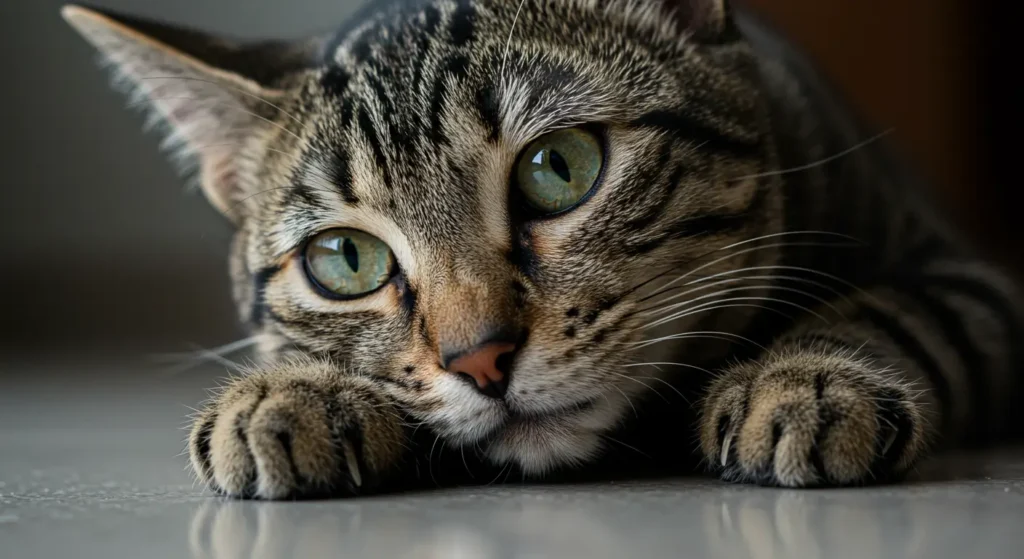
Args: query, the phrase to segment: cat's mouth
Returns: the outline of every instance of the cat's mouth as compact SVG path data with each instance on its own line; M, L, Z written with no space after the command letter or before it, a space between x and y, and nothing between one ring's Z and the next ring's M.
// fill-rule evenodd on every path
M587 412L593 409L596 403L596 399L589 400L550 410L537 411L533 410L509 410L508 423L525 423L550 419L564 416L575 415Z
M610 426L609 419L616 415L606 408L602 397L542 411L523 411L509 410L504 422L486 437L486 454L495 464L517 463L525 473L540 475L560 466L583 463L595 455L601 446L600 433Z

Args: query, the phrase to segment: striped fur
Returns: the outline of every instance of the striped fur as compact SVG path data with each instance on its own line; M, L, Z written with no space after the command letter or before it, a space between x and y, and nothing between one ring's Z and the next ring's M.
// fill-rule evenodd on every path
M122 78L166 123L179 152L196 165L202 190L238 227L231 263L241 317L261 338L261 368L235 381L200 414L189 445L196 474L222 493L270 498L363 492L411 483L482 481L487 471L528 476L634 475L692 469L694 452L725 479L789 486L857 484L900 477L936 443L984 442L1007 433L1019 387L1021 308L1013 285L960 241L924 200L914 178L862 131L804 60L758 22L716 0L413 0L372 3L339 32L297 43L236 44L163 25L70 7L64 14L114 65ZM515 157L531 140L553 129L592 126L606 141L606 168L595 194L575 210L552 219L534 220L521 213L508 183ZM402 270L386 287L356 301L326 300L310 287L298 258L307 239L330 227L357 227L387 242ZM493 330L522 332L511 384L503 402L483 397L438 365L446 348L469 348Z

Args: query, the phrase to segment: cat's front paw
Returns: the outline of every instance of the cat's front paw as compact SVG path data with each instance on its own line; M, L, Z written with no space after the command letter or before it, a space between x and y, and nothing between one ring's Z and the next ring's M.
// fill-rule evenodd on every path
M402 456L404 434L397 409L369 380L341 375L324 362L301 362L281 366L235 379L196 417L189 440L189 451L192 467L199 478L215 491L235 497L274 499L353 495L371 491L398 466Z
M792 487L850 485L883 481L903 475L925 448L926 424L921 405L914 400L913 391L890 373L878 370L870 361L853 359L846 355L815 351L786 354L732 367L713 383L704 402L701 421L701 445L706 461L726 480Z

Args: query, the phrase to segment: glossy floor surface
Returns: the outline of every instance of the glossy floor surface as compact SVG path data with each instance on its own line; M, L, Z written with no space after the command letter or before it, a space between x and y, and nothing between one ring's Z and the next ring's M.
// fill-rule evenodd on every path
M795 491L724 485L707 479L560 487L524 486L470 488L356 500L291 503L235 502L212 497L193 487L180 455L186 406L201 400L213 374L176 374L79 371L92 366L68 365L45 369L0 363L0 522L0 559L212 558L216 559L318 557L431 558L607 557L635 559L648 557L951 558L1021 557L1024 549L1024 450L1013 450L983 455L947 457L922 466L918 480L907 485L866 489Z

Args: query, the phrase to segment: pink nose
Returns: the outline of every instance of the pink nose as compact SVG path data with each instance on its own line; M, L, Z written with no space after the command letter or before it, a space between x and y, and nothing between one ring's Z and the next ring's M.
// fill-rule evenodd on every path
M506 342L493 342L484 344L456 357L449 362L447 368L449 372L464 375L470 378L481 393L496 398L503 398L508 386L510 375L509 367L516 348L515 344Z

